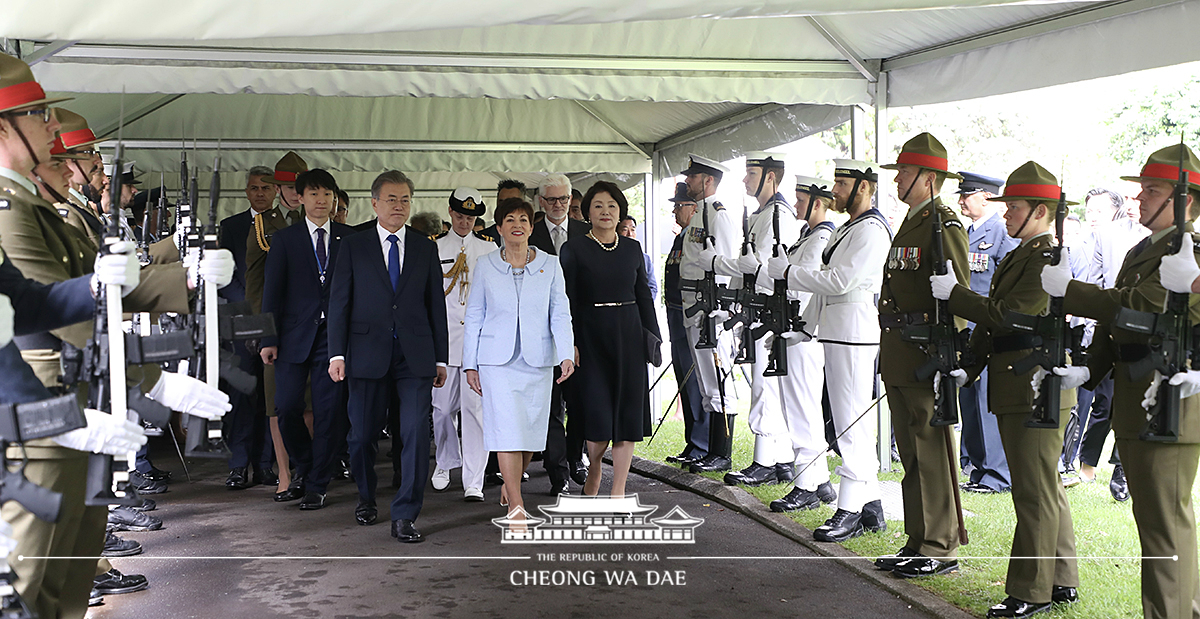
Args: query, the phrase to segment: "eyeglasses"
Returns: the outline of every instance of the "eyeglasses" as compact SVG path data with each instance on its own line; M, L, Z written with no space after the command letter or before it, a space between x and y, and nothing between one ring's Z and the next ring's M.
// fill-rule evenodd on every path
M8 112L4 114L11 117L30 116L40 115L44 123L49 123L53 115L52 108L45 107L15 112Z
M406 206L411 204L411 198L404 197L406 198L388 198L381 200L383 204L387 205L389 207L393 207L399 205L404 205Z
M541 196L542 200L549 204L560 204L564 205L569 203L571 197L569 196L550 197L546 196Z

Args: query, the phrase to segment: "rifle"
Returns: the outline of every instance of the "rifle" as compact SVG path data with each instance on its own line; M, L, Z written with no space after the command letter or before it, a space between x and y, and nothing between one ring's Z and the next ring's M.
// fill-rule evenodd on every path
M181 150L180 173L180 190L176 208L176 234L190 234L194 224L192 214L192 205L195 191L194 186L189 193L189 179L186 149L185 141ZM179 248L180 262L184 261L189 250L187 244L182 244Z
M1156 370L1162 378L1157 389L1155 404L1147 412L1148 421L1139 435L1140 440L1155 442L1176 442L1179 437L1179 420L1181 405L1181 386L1170 384L1169 378L1187 368L1189 356L1195 359L1193 345L1195 338L1189 315L1189 294L1168 292L1164 313L1144 312L1121 307L1112 322L1115 328L1147 336L1149 354L1128 367L1129 377L1136 382ZM1172 195L1175 229L1166 249L1168 254L1179 253L1189 237L1186 228L1186 206L1188 191L1188 174L1185 167L1187 150L1181 136L1179 176Z
M956 425L959 421L957 387L949 372L971 364L971 355L969 349L969 331L957 329L946 300L935 300L934 321L929 324L904 326L901 332L902 339L919 344L928 357L927 361L916 369L916 380L926 381L936 373L941 373L941 380L936 389L934 413L929 424L934 427ZM933 240L931 250L933 272L939 276L947 273L940 211L933 207Z
M763 375L767 377L778 376L786 376L788 372L786 339L782 337L784 333L801 331L806 323L800 318L800 304L798 300L789 299L787 295L788 285L786 279L775 279L774 283L773 294L765 296L765 303L760 314L762 325L753 331L753 338L757 340L768 332L774 333L776 337L772 343ZM776 243L772 249L772 257L779 257L784 250L780 241L779 218L779 205L776 201L772 224Z
M757 294L755 277L742 273L742 287L735 289L726 288L720 291L719 300L721 308L729 312L731 316L722 324L726 330L730 330L738 324L742 324L737 354L733 360L735 364L752 364L756 362L756 348L751 326L757 317L759 309L765 306L765 295ZM751 255L755 249L749 230L747 209L743 208L743 233L742 256Z
M160 172L160 193L156 208L156 229L155 240L160 241L168 237L171 233L171 228L167 218L168 216L168 208L165 191L165 172Z
M1030 354L1014 362L1011 367L1014 374L1025 374L1038 365L1048 373L1043 377L1039 396L1024 426L1031 428L1057 428L1060 422L1061 386L1062 377L1053 372L1053 368L1067 366L1067 349L1072 350L1072 364L1076 366L1086 365L1086 356L1082 344L1084 325L1071 327L1064 310L1064 301L1062 297L1050 297L1047 315L1036 316L1010 311L1005 314L1005 325L1014 331L1032 334L1034 346ZM1064 223L1068 212L1065 191L1060 191L1060 197L1056 208L1055 225L1057 244L1052 250L1051 265L1057 265L1061 263L1063 245Z
M698 312L702 312L698 338L694 349L713 349L717 347L714 321L709 314L719 307L719 287L715 279L715 273L709 264L703 277L697 280L681 279L681 290L695 293L695 303L685 309L685 316L690 318ZM706 244L716 242L709 229L708 206L706 199L701 201L702 211L702 219Z
M146 266L151 262L149 246L150 246L150 229L151 219L150 196L149 190L147 190L147 198L144 206L143 213L141 231L142 229L141 237L137 242L137 252L142 266Z

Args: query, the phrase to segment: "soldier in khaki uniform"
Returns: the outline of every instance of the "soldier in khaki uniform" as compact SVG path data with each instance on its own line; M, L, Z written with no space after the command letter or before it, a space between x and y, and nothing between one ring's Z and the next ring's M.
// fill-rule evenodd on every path
M271 237L274 233L303 219L303 210L293 184L299 174L308 170L306 162L295 153L290 151L276 163L273 177L262 179L279 187L280 205L261 213L256 214L247 240L245 277L246 283L246 297L255 313L261 313L266 258L270 248ZM288 455L279 428L275 410L275 368L271 365L263 365L263 384L266 414L269 418L269 424L278 470L278 482L275 500L280 502L302 498L298 488L292 489Z
M1185 164L1189 180L1187 218L1195 219L1200 191L1200 161L1188 147L1178 144L1153 153L1139 175L1121 178L1141 184L1139 222L1152 232L1127 254L1111 290L1071 279L1067 263L1043 268L1042 285L1051 296L1063 296L1067 313L1098 320L1086 368L1056 368L1054 372L1063 375L1063 388L1094 387L1111 371L1114 382L1112 423L1128 482L1143 556L1141 567L1143 614L1148 619L1175 619L1200 616L1200 580L1198 576L1196 521L1191 496L1200 456L1200 398L1192 372L1170 377L1171 382L1184 384L1177 442L1152 442L1138 439L1146 424L1146 413L1155 392L1150 374L1136 381L1130 377L1130 365L1150 354L1148 337L1112 327L1111 322L1120 307L1155 313L1162 312L1168 297L1159 270L1174 232L1173 186L1179 175L1180 148L1184 148ZM1192 295L1188 308L1192 325L1200 321L1200 296ZM1182 247L1198 251L1189 235ZM1189 220L1185 229L1190 233L1194 230Z
M1000 439L1009 464L1012 497L1017 519L1006 581L1007 599L989 609L987 617L1021 618L1049 610L1051 604L1076 602L1079 581L1074 534L1069 504L1056 470L1064 431L1063 423L1056 428L1025 428L1036 398L1031 382L1033 370L1016 375L1011 364L1032 353L1033 337L1006 329L1004 319L1009 310L1033 316L1045 313L1049 300L1041 285L1041 271L1051 260L1054 239L1050 230L1061 190L1054 176L1031 160L1009 175L1004 196L988 199L1009 203L1004 216L1007 235L1021 241L998 265L986 297L958 284L954 273L931 276L933 297L948 301L952 313L976 323L970 342L978 363L973 367L953 372L961 383L977 379L986 367L989 377L987 399L996 417ZM1058 418L1066 420L1075 402L1075 390L1063 391Z
M49 284L92 273L97 251L82 233L65 222L57 210L37 194L31 170L48 159L58 125L47 105L59 100L48 99L24 62L0 53L0 231L0 249L30 279ZM83 506L87 463L86 454L46 440L26 443L24 452L30 460L24 472L31 482L63 494L63 509L58 524L43 523L15 502L0 507L3 519L12 525L19 543L9 560L18 576L17 590L44 617L83 617L97 564L95 558L50 561L27 558L41 556L97 557L103 545L107 508ZM59 389L59 340L82 348L91 334L90 321L35 336L39 339L19 342L23 356L46 386ZM187 311L187 271L177 266L173 272L158 273L154 282L142 276L141 285L125 296L125 307L134 311ZM192 379L181 376L172 389L165 388L157 373L130 370L129 378L147 388L155 386L152 397L169 406L178 406L182 397L202 399L225 398L224 411L228 405L225 396ZM22 458L22 450L10 447L9 458ZM219 261L218 251L211 259Z
M950 468L942 429L929 426L934 410L934 386L931 380L917 381L913 371L928 358L921 348L900 338L903 326L927 324L934 319L935 300L930 289L933 213L937 208L942 222L944 255L951 260L958 283L968 283L966 231L954 211L942 203L938 194L945 179L959 176L948 171L947 150L931 135L924 132L905 143L896 164L880 167L897 170L896 182L901 201L910 207L893 239L885 271L879 307L881 334L880 368L894 424L897 445L905 474L902 484L906 543L896 555L880 558L875 565L903 577L929 576L957 569L958 534L954 500L956 472Z

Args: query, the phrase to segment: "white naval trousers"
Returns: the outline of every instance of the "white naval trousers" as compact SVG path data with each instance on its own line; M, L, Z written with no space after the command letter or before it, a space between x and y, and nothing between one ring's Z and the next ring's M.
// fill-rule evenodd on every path
M469 387L461 367L449 366L447 370L447 379L442 388L433 388L433 425L436 450L436 467L448 471L461 466L463 487L482 489L488 453L484 445L482 418L482 398ZM455 425L455 413L461 411L461 445Z
M795 485L802 490L815 491L820 484L828 482L830 478L826 455L828 446L825 441L824 422L822 403L822 387L824 383L824 346L817 341L796 342L788 345L788 375L779 378L784 414L797 473Z
M875 451L876 440L873 434L877 412L873 410L862 415L872 400L871 396L875 373L875 362L879 352L878 344L858 345L829 342L823 342L825 357L825 374L835 431L842 436L837 440L843 462L834 471L842 477L838 494L838 507L851 512L860 512L864 504L881 498L877 477L878 459Z
M756 350L755 360L752 366L751 391L751 404L748 416L748 426L755 438L754 451L754 462L767 467L782 463L792 463L794 459L792 443L784 417L780 389L780 377L765 377L763 374L767 366L770 348L765 345L766 337L753 342Z
M731 334L721 329L717 328L717 348L697 350L695 346L700 334L699 326L687 326L686 329L689 345L695 360L695 372L702 398L702 409L708 413L726 413L731 415L735 413L727 400L722 406L720 380L714 358L714 352L718 355L722 368L721 372L727 379L731 372L730 350Z

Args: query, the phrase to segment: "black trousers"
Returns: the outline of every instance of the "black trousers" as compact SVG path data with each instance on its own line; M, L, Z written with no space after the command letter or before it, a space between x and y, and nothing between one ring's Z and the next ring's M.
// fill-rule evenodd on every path
M543 465L551 481L552 485L557 486L565 482L568 474L567 463L567 435L564 423L563 389L561 385L556 382L552 388L546 447L543 453ZM555 367L554 376L555 382L561 375L561 368Z
M1111 409L1113 393L1113 378L1109 376L1099 383L1095 391L1079 453L1080 462L1094 467L1099 463L1104 443L1111 429ZM1109 462L1111 464L1120 464L1120 459L1115 444Z
M224 431L227 444L231 451L229 462L229 469L251 466L259 468L271 468L274 459L273 442L267 439L267 419L264 412L264 401L261 357L247 350L239 341L238 346L239 368L256 376L257 382L255 392L249 395L230 389L229 394L231 400L232 410L224 416Z
M276 362L276 392L275 399L281 435L296 471L296 476L304 478L307 491L324 493L332 476L332 465L345 446L347 422L342 393L344 388L343 384L333 382L328 373L329 358L326 330L324 324L318 329L312 352L303 363ZM306 380L311 380L313 419L313 431L311 437L304 421Z

